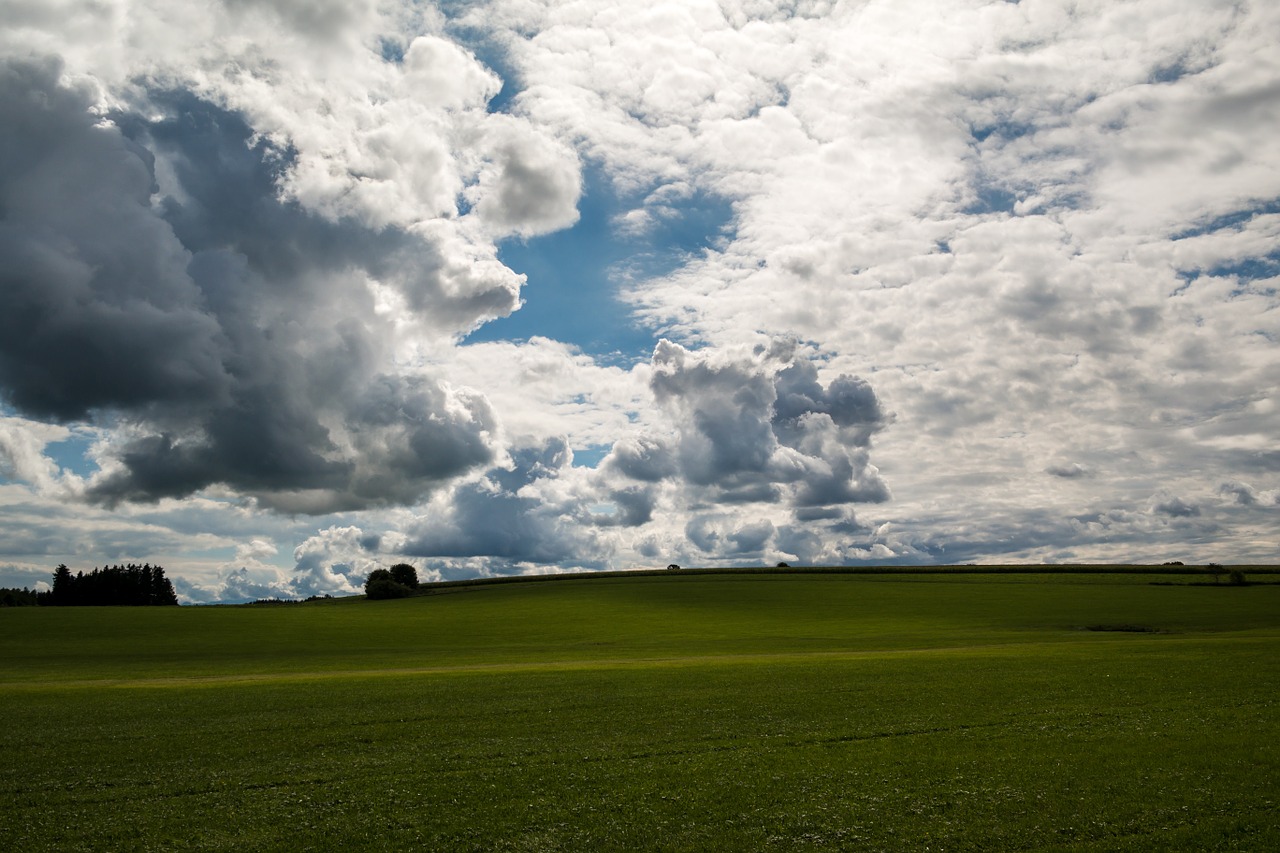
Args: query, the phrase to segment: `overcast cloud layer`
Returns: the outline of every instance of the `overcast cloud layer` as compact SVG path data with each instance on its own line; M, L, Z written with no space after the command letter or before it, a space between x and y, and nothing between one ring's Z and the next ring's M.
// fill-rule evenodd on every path
M0 34L0 585L35 585L61 561L78 568L136 559L164 564L186 602L355 592L370 569L409 559L424 578L648 566L1056 561L1276 562L1280 527L1280 147L1280 8L1271 3L1158 0L1123 2L658 2L494 0L478 4L270 0L177 4L155 0L9 0ZM651 352L595 352L563 332L473 343L467 337L553 291L502 259L545 251L552 271L601 254L599 221L580 222L588 191L618 264L557 285L585 342L606 306L659 341Z

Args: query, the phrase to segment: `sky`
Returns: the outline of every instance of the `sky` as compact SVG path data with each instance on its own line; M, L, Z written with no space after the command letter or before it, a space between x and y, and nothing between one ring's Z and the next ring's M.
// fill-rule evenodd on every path
M1280 3L1215 0L866 0L738 0L409 2L405 0L4 0L0 35L0 586L38 586L63 562L76 570L132 561L162 564L186 604L358 592L369 570L407 560L423 579L682 566L1112 562L1280 562Z

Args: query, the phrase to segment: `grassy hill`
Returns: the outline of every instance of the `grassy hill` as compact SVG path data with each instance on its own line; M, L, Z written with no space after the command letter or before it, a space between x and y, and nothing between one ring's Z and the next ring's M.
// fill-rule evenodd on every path
M1278 849L1280 585L1214 586L1193 575L1137 573L673 573L437 587L424 597L380 602L345 599L281 607L12 609L0 615L0 833L9 849L440 849L477 850Z

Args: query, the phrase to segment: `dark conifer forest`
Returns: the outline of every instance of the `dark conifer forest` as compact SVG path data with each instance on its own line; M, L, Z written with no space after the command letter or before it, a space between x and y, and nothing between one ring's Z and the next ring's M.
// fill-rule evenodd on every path
M64 563L53 572L52 590L35 592L13 589L0 590L0 599L4 606L40 605L45 606L127 606L178 605L176 593L163 568L149 563L107 566L95 568L87 574L81 571L74 574Z

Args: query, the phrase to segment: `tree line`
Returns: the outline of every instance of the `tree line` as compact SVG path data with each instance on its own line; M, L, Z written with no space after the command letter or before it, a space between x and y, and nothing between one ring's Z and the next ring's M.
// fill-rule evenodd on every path
M45 591L6 589L0 590L0 606L139 606L178 605L176 593L162 566L132 564L97 567L87 574L82 571L73 574L65 564L58 565L53 574L52 589Z

